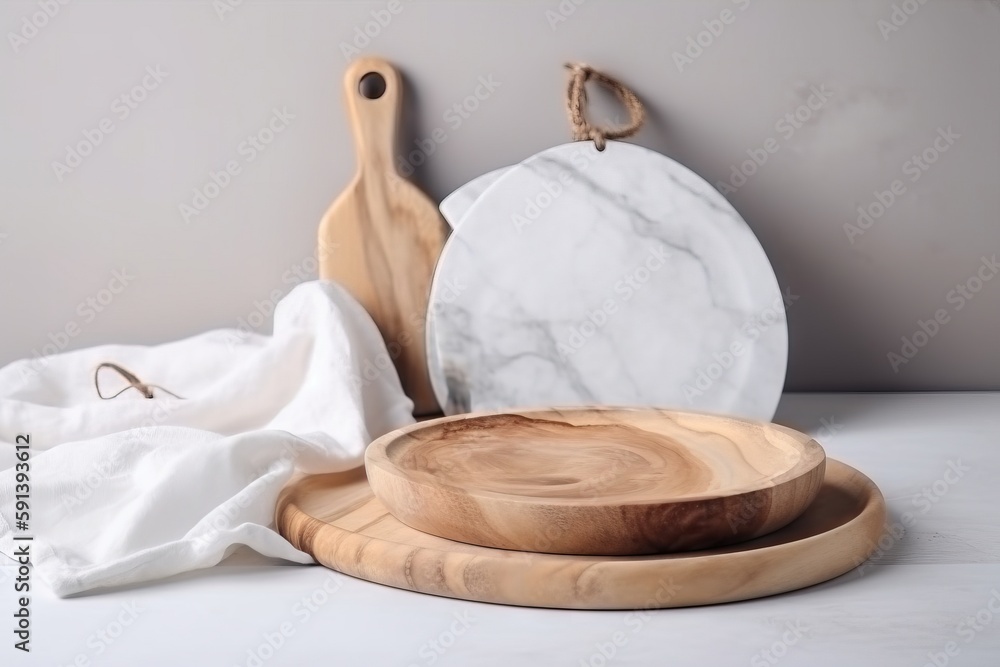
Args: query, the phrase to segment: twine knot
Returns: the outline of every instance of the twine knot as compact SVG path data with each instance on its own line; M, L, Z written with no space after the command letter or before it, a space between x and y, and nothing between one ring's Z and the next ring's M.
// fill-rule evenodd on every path
M617 80L582 63L567 63L566 66L571 72L567 96L567 104L570 122L574 140L578 141L593 140L598 151L604 151L607 140L626 138L635 134L641 127L645 119L645 111L641 102L634 92ZM629 113L629 124L615 128L603 127L591 124L586 118L585 109L587 102L586 83L592 80L603 85L615 93Z

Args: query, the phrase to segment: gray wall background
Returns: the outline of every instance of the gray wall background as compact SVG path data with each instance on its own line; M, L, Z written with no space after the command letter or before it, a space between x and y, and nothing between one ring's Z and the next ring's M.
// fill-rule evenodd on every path
M982 259L1000 252L998 161L1000 154L1000 3L983 0L751 0L460 2L401 1L400 10L359 52L385 55L400 65L409 86L404 143L428 137L440 126L447 136L413 176L437 200L470 178L569 139L563 104L566 60L582 60L623 79L647 102L650 120L634 141L672 156L716 184L772 137L780 148L729 198L759 236L782 285L800 298L790 309L789 390L1000 389L1000 279L985 282L970 301L952 291L981 272ZM277 291L315 274L313 254L317 221L354 172L353 148L342 103L343 49L387 2L104 2L73 0L34 32L23 23L40 10L37 2L0 2L0 193L0 313L0 364L41 351L48 342L68 349L108 342L157 343L241 322ZM178 208L230 160L240 161L242 169L201 214L186 224ZM70 173L57 174L52 165L106 117L115 129ZM240 150L241 142L267 125L275 107L295 117L252 162ZM864 233L849 239L844 227L897 180L900 195ZM945 322L909 362L894 369L887 360L937 312ZM457 127L444 114L490 76L501 85ZM148 65L167 75L126 117L115 100L141 82ZM960 135L916 181L909 160L932 146L940 128ZM832 93L792 134L779 121L806 102L814 85ZM98 314L78 305L101 295L118 269L133 277ZM702 34L703 51L679 69L674 58L706 29L705 20L721 34Z

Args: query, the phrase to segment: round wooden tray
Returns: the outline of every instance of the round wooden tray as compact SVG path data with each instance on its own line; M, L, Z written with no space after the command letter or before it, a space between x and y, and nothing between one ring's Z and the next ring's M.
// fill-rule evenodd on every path
M455 542L417 531L396 520L372 494L363 470L306 477L287 487L279 500L276 518L279 531L296 547L312 555L321 564L351 576L407 590L462 599L527 606L584 609L630 609L692 606L750 599L794 590L832 579L860 565L874 550L885 523L885 502L872 480L843 463L828 459L825 479L814 503L798 519L782 529L758 539L715 550L664 555L615 557L571 556L498 550Z
M502 549L580 555L635 555L711 548L759 537L788 524L805 510L817 495L824 476L825 453L811 437L777 425L714 415L647 408L574 408L529 410L448 417L407 426L375 440L366 451L366 469L374 493L397 519L418 530L453 540Z

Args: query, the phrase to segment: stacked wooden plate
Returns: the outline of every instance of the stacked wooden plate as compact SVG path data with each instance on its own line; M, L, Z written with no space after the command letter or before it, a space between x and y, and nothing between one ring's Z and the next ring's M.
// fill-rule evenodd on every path
M820 445L806 435L778 425L712 415L651 409L581 408L532 410L447 417L412 425L375 440L366 453L366 470L308 477L287 489L278 505L278 529L296 546L333 569L374 582L430 594L518 605L587 609L674 607L740 600L794 590L839 576L863 562L874 549L885 522L885 503L875 484L852 467L827 459Z

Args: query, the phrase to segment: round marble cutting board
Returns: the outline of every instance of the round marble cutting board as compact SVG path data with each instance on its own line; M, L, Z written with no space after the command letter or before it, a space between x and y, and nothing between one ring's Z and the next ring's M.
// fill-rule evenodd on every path
M483 193L513 167L503 167L479 176L460 187L443 200L439 207L442 215L451 228L457 227L471 208Z
M446 413L560 405L646 405L722 412L767 421L771 420L785 380L787 336L782 295L763 249L743 219L709 183L671 159L633 144L611 141L601 153L588 141L550 148L476 186L482 193L453 197L456 212L447 215L455 228L439 260L432 285L427 325L428 358L433 388Z

